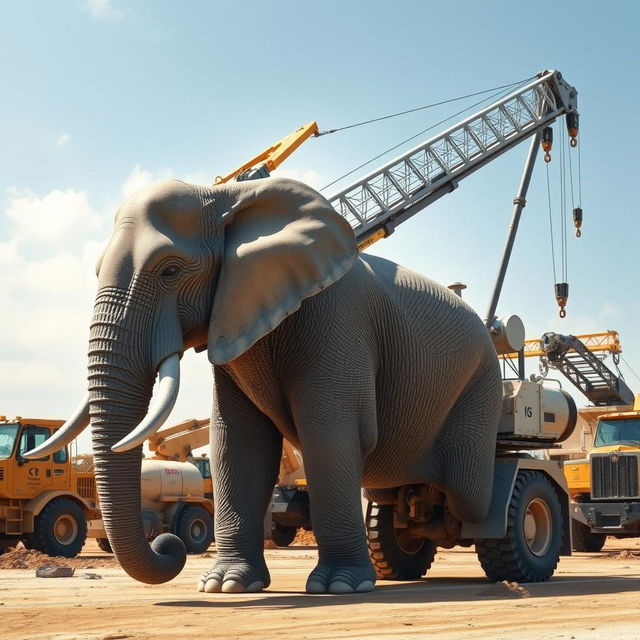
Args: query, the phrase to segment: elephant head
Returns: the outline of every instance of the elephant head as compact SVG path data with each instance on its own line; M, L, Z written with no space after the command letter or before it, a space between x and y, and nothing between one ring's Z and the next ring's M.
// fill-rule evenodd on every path
M271 178L204 188L172 180L144 189L124 201L116 216L113 235L97 267L98 287L90 333L88 373L90 399L47 443L29 453L32 458L60 449L91 421L96 479L104 524L112 547L124 569L135 579L149 583L167 582L180 572L185 560L184 546L178 538L168 533L147 544L141 520L140 470L142 442L158 428L171 411L179 387L179 360L186 348L207 349L211 363L220 364L235 359L297 309L303 299L315 294L348 272L358 252L352 229L321 195L306 186L290 180ZM150 404L157 374L158 387Z

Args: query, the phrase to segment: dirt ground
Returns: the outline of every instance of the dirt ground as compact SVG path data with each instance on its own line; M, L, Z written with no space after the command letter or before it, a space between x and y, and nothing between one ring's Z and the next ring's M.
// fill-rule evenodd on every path
M119 568L112 555L99 551L90 540L80 557L67 563L76 568L73 578L36 578L34 568L43 562L33 551L0 558L0 636L4 640L175 640L179 638L322 639L399 640L415 638L517 640L640 640L640 540L608 540L603 552L594 554L577 553L562 560L554 577L547 583L519 585L490 584L484 577L473 550L459 548L440 552L427 578L416 582L379 582L374 594L309 596L303 592L306 576L315 564L316 548L298 544L285 549L269 549L265 552L272 576L271 588L259 594L199 594L194 587L201 572L209 568L215 556L215 546L201 556L191 556L179 577L164 585L150 586L134 582ZM100 578L87 579L84 574L97 574Z

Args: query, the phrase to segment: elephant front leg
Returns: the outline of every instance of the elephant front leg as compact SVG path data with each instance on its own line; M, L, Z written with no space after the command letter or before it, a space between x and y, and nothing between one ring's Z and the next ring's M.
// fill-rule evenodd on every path
M311 516L318 547L318 563L309 576L306 585L307 593L348 593L373 591L375 583L375 572L369 557L366 541L366 533L362 514L361 487L363 456L357 427L341 424L328 429L326 423L304 430L302 441L305 454L305 470L308 482L311 504Z
M211 452L214 488L217 559L211 570L203 574L198 584L198 591L235 593L260 591L271 583L264 557L264 538L263 521L278 473L283 439L270 420L252 405L224 373L216 371L216 390L211 428Z

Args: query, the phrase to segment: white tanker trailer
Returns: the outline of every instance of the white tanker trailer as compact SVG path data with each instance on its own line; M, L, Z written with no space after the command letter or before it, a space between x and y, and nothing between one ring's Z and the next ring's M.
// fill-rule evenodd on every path
M206 551L214 539L213 500L204 496L204 483L203 478L197 467L189 462L181 462L152 459L143 459L141 465L141 489L143 526L148 539L152 539L163 533L169 532L178 536L184 543L188 553L202 553ZM88 521L87 537L96 538L99 548L110 552L111 548L101 519Z

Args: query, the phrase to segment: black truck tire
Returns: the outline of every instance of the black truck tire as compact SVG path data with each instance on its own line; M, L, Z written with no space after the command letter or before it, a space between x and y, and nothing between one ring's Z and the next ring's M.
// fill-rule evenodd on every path
M580 552L598 552L602 550L606 540L606 534L602 533L592 533L588 526L576 520L572 519L572 550Z
M82 508L74 501L68 498L56 498L47 504L36 518L34 530L28 541L29 547L51 556L61 556L71 558L78 555L85 543L87 530L87 522Z
M297 532L297 527L290 525L283 525L279 523L274 523L271 532L271 538L276 545L280 547L287 547L292 543L296 536Z
M518 472L507 513L507 533L502 539L481 539L475 541L476 552L487 577L492 581L540 582L548 580L553 574L558 562L565 534L561 507L557 493L547 476L536 471L527 470Z
M188 553L195 554L204 553L210 546L214 538L214 524L213 519L207 510L200 506L193 505L184 507L178 516L176 532L178 536L183 542Z
M380 505L370 502L367 508L366 521L369 554L375 570L377 578L389 580L416 580L421 578L432 565L436 552L436 545L430 540L426 538L415 538L404 535L402 530L394 529L393 505Z

